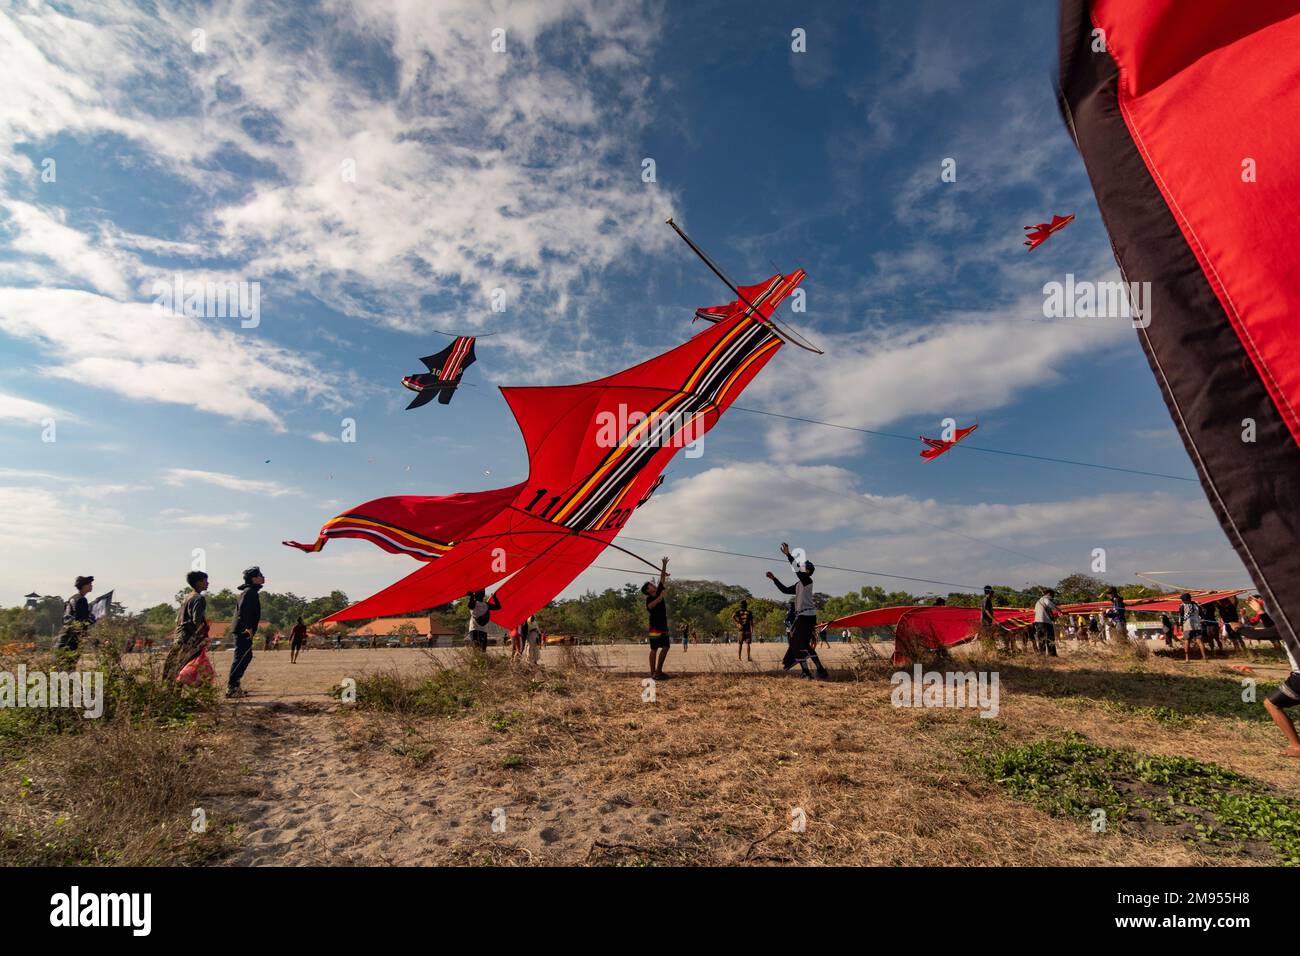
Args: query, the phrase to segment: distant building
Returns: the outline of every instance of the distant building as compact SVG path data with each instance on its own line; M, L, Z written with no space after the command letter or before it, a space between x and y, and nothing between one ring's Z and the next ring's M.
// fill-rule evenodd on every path
M427 642L431 635L434 639L434 645L451 646L454 638L459 632L440 624L433 622L427 617L393 617L374 620L356 629L351 636L355 638L367 638L390 639L396 636L402 636L404 644L409 645ZM413 641L407 636L412 629L417 636Z
M217 649L228 646L233 646L233 640L226 640L232 621L208 621L209 649Z
M41 596L35 592L25 595L25 609L35 609L38 605Z

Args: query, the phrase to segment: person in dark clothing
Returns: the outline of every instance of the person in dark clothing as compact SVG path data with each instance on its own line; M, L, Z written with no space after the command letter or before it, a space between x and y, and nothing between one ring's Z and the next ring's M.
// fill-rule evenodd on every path
M795 619L790 632L787 651L783 659L783 670L788 670L798 661L805 676L811 677L806 663L811 660L816 667L818 678L826 679L828 672L816 654L813 643L816 620L813 585L814 565L809 561L804 561L801 566L794 558L787 543L782 543L781 552L789 563L796 577L796 583L791 586L783 585L771 571L767 572L767 576L783 593L794 595L794 607Z
M994 594L992 586L986 584L983 589L983 597L980 616L980 630L982 639L987 647L991 650L996 650L999 629L994 611ZM1013 650L1013 634L1008 630L1005 637L1006 648L1009 653Z
M306 640L307 636L307 628L302 618L303 617L299 617L291 631L291 663L295 663Z
M1224 647L1220 634L1217 606L1215 602L1207 602L1201 606L1202 631L1207 647L1221 656L1226 656Z
M242 678L253 658L253 639L260 622L261 610L259 592L266 581L259 567L253 566L243 572L244 583L237 588L242 592L237 601L235 618L231 629L234 634L235 644L226 696L233 698L247 696L241 685Z
M748 658L752 663L752 637L753 613L748 609L747 600L741 600L739 609L733 614L733 621L738 629L738 661L742 654L748 652Z
M478 590L467 595L467 603L470 614L467 643L481 651L486 652L488 644L488 636L486 627L490 620L491 612L495 610L500 610L502 606L498 597L494 594L490 601L486 600L486 590Z
M1116 587L1112 586L1108 592L1112 607L1105 612L1111 630L1118 635L1119 639L1128 640L1127 623L1127 609L1123 598Z
M671 641L668 625L666 599L666 584L668 557L663 557L658 584L651 581L645 582L641 589L645 599L648 616L649 661L650 675L652 680L664 680L663 666Z
M206 618L206 599L204 595L209 583L207 574L201 571L190 571L185 580L192 590L182 603L177 614L174 639L163 665L163 678L167 681L174 681L184 667L199 655L208 640L208 624Z
M93 590L93 576L78 576L75 580L76 593L65 602L61 628L55 639L54 645L58 657L65 662L75 662L78 655L81 641L96 620L90 609L86 596Z
M1240 615L1235 598L1225 598L1217 602L1224 635L1232 644L1235 649L1245 653L1246 647L1244 640L1238 630L1240 623Z
M1164 641L1167 647L1172 647L1174 638L1174 626L1171 619L1167 613L1162 613L1160 618Z

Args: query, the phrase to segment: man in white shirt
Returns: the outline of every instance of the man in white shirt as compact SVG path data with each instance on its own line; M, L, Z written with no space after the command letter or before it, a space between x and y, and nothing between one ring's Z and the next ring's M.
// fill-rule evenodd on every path
M1051 656L1057 656L1056 640L1054 620L1061 611L1055 603L1055 589L1048 588L1035 604L1034 613L1037 649Z

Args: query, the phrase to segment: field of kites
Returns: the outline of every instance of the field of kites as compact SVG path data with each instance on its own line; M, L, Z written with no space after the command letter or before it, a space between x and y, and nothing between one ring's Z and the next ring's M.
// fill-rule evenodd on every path
M106 720L75 721L56 710L5 710L0 735L6 789L21 796L0 806L0 861L5 864L736 865L804 864L1041 865L1295 864L1300 861L1300 802L1293 797L1295 761L1283 755L1263 701L1290 668L1239 594L1238 641L1185 653L1179 628L1166 643L1155 589L1125 588L1129 619L1122 633L1097 602L1071 601L1088 581L1058 584L1060 606L1083 609L1059 619L1053 656L1020 627L1029 596L999 589L997 604L1021 608L992 634L978 629L981 595L948 595L938 614L976 619L976 633L959 642L899 641L898 624L825 629L815 649L828 674L820 681L781 667L787 645L769 603L754 598L756 641L738 646L731 626L743 590L711 582L680 582L688 644L673 640L661 680L648 680L648 646L628 636L562 633L559 628L617 624L621 591L558 602L541 615L537 653L513 654L509 634L496 627L486 654L450 639L411 637L354 639L316 633L296 662L278 641L260 642L239 702L222 702L213 688L161 681L162 649L143 647L150 628L140 617L108 621L82 659L103 671ZM935 601L868 590L829 599L822 619L874 613L900 599L919 611ZM53 666L48 654L9 645L9 663L36 672ZM230 666L229 648L209 657L218 675Z

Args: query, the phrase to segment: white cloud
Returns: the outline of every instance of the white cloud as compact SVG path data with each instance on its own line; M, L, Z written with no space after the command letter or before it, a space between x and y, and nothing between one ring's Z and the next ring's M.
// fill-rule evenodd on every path
M105 534L122 533L129 529L118 511L87 504L74 488L60 494L48 488L24 486L0 486L0 512L11 517L0 524L0 541L12 555L22 553L24 565L35 557L47 558L55 555L55 550L66 557L68 547L74 545L84 546Z
M42 403L29 400L11 394L0 392L0 420L10 420L36 425L46 418L52 418L66 420L75 420L72 416Z
M92 238L64 224L62 213L15 200L0 201L0 209L5 215L0 222L11 234L8 244L13 251L45 260L46 280L52 283L60 280L86 283L95 290L120 299L126 298L129 291L127 271L132 265L106 245L95 242Z
M337 402L335 381L302 356L270 344L253 330L240 330L236 320L229 320L232 328L219 328L201 320L158 310L152 303L122 302L88 292L65 289L0 289L0 332L41 344L49 350L51 363L41 368L45 374L92 388L103 388L131 398L187 405L230 418L262 422L284 431L283 421L272 403L302 396Z
M222 202L202 228L223 256L242 260L248 274L288 273L335 307L410 327L418 296L438 293L476 306L461 322L487 317L486 291L503 285L517 306L522 294L546 295L562 308L569 290L626 253L668 243L661 221L670 204L664 189L640 182L640 156L627 155L626 142L647 116L641 105L658 17L641 3L546 2L484 5L474 0L399 2L336 6L288 25L283 11L241 2L204 14L208 50L194 55L185 44L196 21L193 14L116 4L73 4L71 17L44 7L0 20L24 79L0 112L0 149L65 133L111 132L138 143L165 169L214 189L244 187L244 196ZM218 150L262 163L262 174L239 182L203 162ZM363 67L330 55L341 37L372 54ZM45 256L70 247L78 239L49 230L32 251ZM158 241L112 229L104 235L139 249L155 248ZM96 270L95 287L116 295L122 287L107 267ZM492 29L506 29L507 53L491 52ZM356 181L346 181L340 170L347 159L355 162ZM144 90L169 90L165 105Z
M228 514L183 514L169 519L171 523L193 526L214 527L226 527L234 529L242 529L248 527L252 516L247 512L239 512Z
M224 473L191 469L172 468L163 475L163 482L175 486L183 486L193 482L205 483L233 491L260 496L277 497L293 493L294 490L274 481L242 478Z
M937 423L946 416L965 420L1009 403L1024 390L1056 383L1068 361L1084 354L1094 354L1107 343L1069 323L1034 322L1036 308L1041 318L1041 301L1029 300L997 313L964 312L927 324L896 323L842 335L820 337L827 354L815 358L815 368L799 377L796 389L798 410L815 409L818 420L875 431L906 417L929 416ZM861 451L866 436L849 431L797 423L778 422L768 432L768 446L783 459L802 461L848 455ZM751 387L754 407L791 415L788 377L759 377Z

